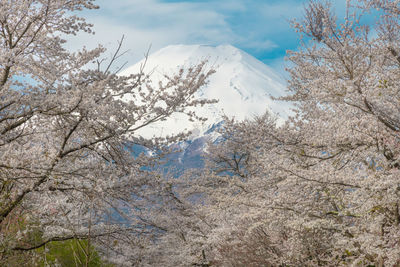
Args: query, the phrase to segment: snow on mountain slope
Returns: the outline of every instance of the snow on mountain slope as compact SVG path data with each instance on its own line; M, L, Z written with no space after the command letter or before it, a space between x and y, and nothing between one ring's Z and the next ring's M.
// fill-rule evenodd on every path
M213 68L217 71L209 78L209 84L196 93L200 98L219 99L218 103L195 108L197 114L208 119L205 123L189 122L185 115L177 114L167 120L142 130L139 134L146 137L171 135L185 130L194 132L194 137L201 136L214 125L221 121L222 114L241 120L262 114L267 110L278 113L280 117L286 117L289 107L286 103L272 101L270 96L280 96L284 94L285 88L281 79L272 69L245 52L230 45L222 45L217 47L200 45L173 45L164 48L150 55L145 66L145 73L153 72L151 79L154 85L166 74L176 73L180 68L193 66L208 59L208 68ZM138 72L143 61L141 61L120 73L124 75Z

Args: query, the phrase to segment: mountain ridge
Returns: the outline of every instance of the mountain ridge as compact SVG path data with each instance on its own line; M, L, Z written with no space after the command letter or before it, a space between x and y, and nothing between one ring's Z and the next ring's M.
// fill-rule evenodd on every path
M159 122L153 127L138 133L145 137L172 135L182 131L193 131L192 139L197 137L204 136L207 131L222 120L222 114L240 120L263 114L267 110L282 117L286 117L289 105L273 102L271 95L277 97L284 95L286 88L282 79L272 69L245 52L231 45L210 46L206 45L170 45L151 54L147 59L144 72L152 70L151 80L154 84L161 80L164 74L176 73L181 68L187 68L198 64L205 60L209 60L206 67L216 71L209 79L209 83L196 93L197 97L219 100L219 103L193 108L197 114L208 119L205 123L189 122L183 114L177 114L163 122ZM121 72L122 75L137 73L144 62L144 59Z

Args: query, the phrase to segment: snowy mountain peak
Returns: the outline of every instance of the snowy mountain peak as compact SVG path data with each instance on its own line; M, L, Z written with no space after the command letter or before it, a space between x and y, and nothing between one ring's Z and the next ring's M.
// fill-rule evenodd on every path
M283 103L277 103L272 101L270 96L280 96L284 94L285 88L281 79L272 69L245 52L231 45L210 46L204 45L170 45L150 55L145 66L145 72L153 71L151 78L154 84L162 78L162 74L169 74L177 72L180 68L190 67L200 63L204 60L208 60L208 67L217 70L209 79L209 84L201 89L197 94L200 98L219 99L218 103L195 109L199 116L209 118L203 125L198 122L189 122L183 114L177 114L168 120L161 122L149 129L145 130L139 134L147 137L171 135L185 130L192 131L197 136L202 135L210 128L221 121L223 114L240 120L261 114L268 110L285 117L289 107ZM125 75L138 72L143 61L142 61L124 70L121 74Z

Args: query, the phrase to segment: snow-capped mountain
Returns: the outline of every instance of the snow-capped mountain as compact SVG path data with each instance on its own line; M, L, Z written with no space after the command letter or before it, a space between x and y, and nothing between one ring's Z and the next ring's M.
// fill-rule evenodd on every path
M161 80L164 74L176 73L181 68L189 67L198 64L204 60L208 60L207 68L213 68L216 72L209 78L209 84L196 93L198 97L219 100L219 102L194 109L199 116L209 118L203 125L198 122L190 122L185 115L177 114L165 121L156 124L143 130L140 134L146 137L171 135L185 130L194 132L192 139L203 136L211 128L220 122L223 114L240 120L264 113L267 110L277 113L281 117L285 118L289 109L286 103L272 101L270 96L280 96L284 94L285 88L283 81L272 69L245 52L230 45L213 46L197 45L173 45L164 48L150 55L147 60L144 71L153 73L151 79L154 84ZM137 73L144 62L142 61L122 71L122 75Z

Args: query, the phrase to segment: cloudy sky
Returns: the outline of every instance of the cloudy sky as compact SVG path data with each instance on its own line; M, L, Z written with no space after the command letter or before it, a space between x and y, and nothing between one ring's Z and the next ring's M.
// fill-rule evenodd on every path
M289 19L301 17L306 0L97 0L96 3L101 6L99 10L84 11L84 15L88 21L95 24L96 36L81 35L70 40L71 47L77 48L85 44L89 47L93 47L96 43L100 43L109 48L115 47L116 41L125 35L124 48L130 49L123 60L129 61L128 66L140 60L151 44L151 53L170 44L206 44L210 45L231 44L247 52L282 73L284 68L283 59L287 49L295 50L298 44L297 35L290 27ZM345 0L335 0L335 5L342 6Z

